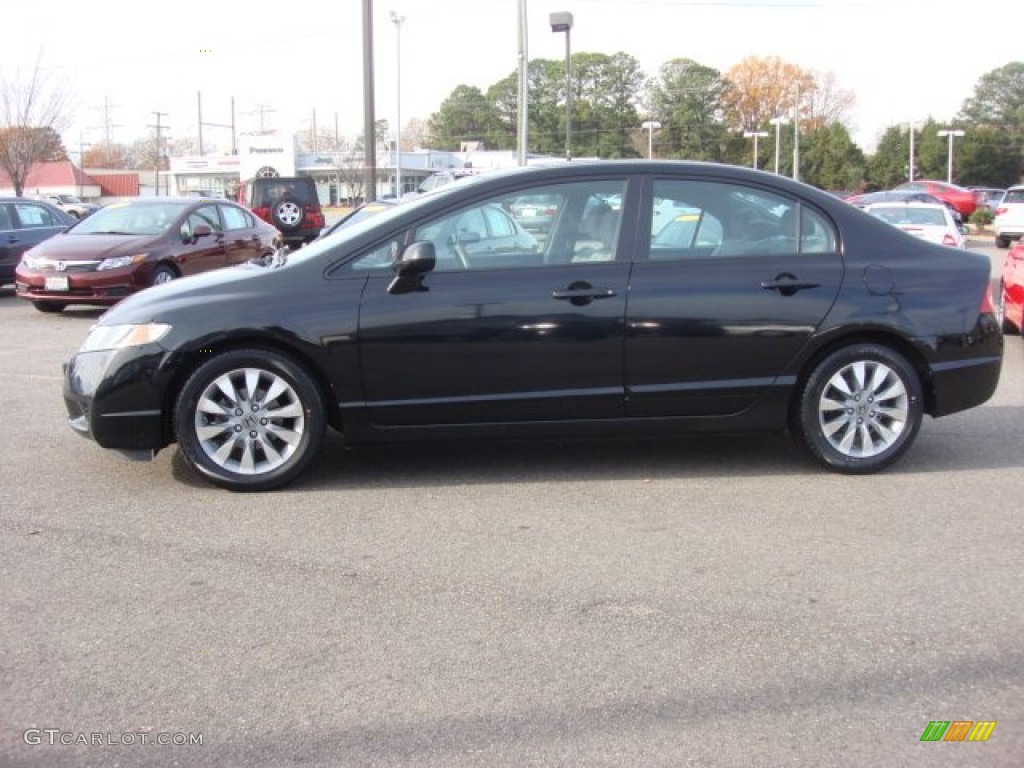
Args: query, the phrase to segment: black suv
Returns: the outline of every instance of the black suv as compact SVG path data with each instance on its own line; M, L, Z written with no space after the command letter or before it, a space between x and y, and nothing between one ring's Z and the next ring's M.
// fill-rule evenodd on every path
M276 227L282 234L284 242L289 246L297 247L315 240L325 225L325 220L320 204L314 180L309 177L258 177L245 182L240 189L239 201L250 209L260 218Z

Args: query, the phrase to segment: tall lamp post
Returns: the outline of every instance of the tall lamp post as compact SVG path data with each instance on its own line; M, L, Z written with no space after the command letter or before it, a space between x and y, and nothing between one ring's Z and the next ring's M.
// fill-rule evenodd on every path
M912 120L909 124L909 147L908 170L908 182L914 182L915 148L915 132L914 123Z
M662 127L659 121L652 120L643 122L641 127L648 132L648 159L652 159L653 155L653 131Z
M775 146L774 169L775 174L779 174L780 157L780 153L781 141L780 143L781 125L789 124L790 120L785 117L775 117L768 122L775 127Z
M572 105L570 43L570 32L573 25L573 14L568 12L555 12L550 14L549 19L552 32L565 32L565 76L566 98L566 116L565 153L566 161L571 161L571 125Z
M746 138L754 138L753 151L753 160L752 167L757 170L758 166L758 146L759 138L768 137L770 133L763 131L745 131L743 135Z
M401 27L405 20L405 14L401 15L392 10L389 17L396 27L397 75L396 89L397 93L396 116L395 172L396 174L395 195L396 199L402 198L401 159Z
M954 137L963 137L966 131L959 129L943 129L936 132L940 139L944 137L948 139L948 160L947 183L953 183L954 154L953 149Z

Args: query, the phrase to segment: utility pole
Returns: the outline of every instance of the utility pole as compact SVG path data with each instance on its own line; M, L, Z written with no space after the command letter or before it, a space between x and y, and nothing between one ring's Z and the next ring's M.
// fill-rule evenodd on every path
M105 97L103 106L99 107L92 107L91 109L101 110L103 114L103 123L102 128L104 136L104 143L108 149L112 146L113 138L113 128L122 127L121 124L114 124L111 113L118 105L111 104L109 97Z
M161 121L161 117L166 117L168 113L154 111L153 113L156 117L156 124L148 127L155 128L156 141L155 162L155 192L156 196L160 196L160 171L161 149L161 134L162 130L169 129L169 126L162 126Z
M373 0L363 0L362 10L363 16L363 86L364 108L364 201L369 202L376 200L376 152L373 53Z
M527 166L528 138L528 41L526 0L520 0L518 10L518 57L519 61L518 76L518 110L519 114L518 137L518 166Z

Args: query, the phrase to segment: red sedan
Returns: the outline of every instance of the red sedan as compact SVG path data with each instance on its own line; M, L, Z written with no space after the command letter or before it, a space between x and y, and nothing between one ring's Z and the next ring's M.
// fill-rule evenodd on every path
M934 180L920 180L899 185L894 189L905 190L914 190L928 193L942 200L953 207L958 211L965 222L971 214L975 211L979 204L978 195L973 191L956 185Z
M112 305L138 290L188 275L268 257L278 248L280 237L278 231L235 203L223 200L157 197L110 204L72 227L26 252L15 272L16 293L42 312L59 312L69 305Z
M1003 330L1007 333L1024 334L1024 243L1018 242L1008 252L1004 261L1000 285L999 300L999 308L1003 321Z

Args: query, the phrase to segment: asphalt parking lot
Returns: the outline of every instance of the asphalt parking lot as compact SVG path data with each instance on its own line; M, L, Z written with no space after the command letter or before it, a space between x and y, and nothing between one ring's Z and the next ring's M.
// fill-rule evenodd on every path
M0 363L6 411L0 461L4 498L0 515L0 765L7 766L665 766L1019 766L1024 752L1024 581L1020 491L1024 470L1024 339L1008 338L1000 390L984 407L924 424L914 449L889 472L864 478L827 474L779 436L700 437L689 440L408 445L348 450L332 436L309 473L281 492L239 496L215 489L188 470L171 447L150 463L129 463L73 435L64 422L60 365L81 343L97 309L43 315L0 288ZM997 721L987 743L920 742L926 727L934 721ZM1003 254L974 241L998 263Z

